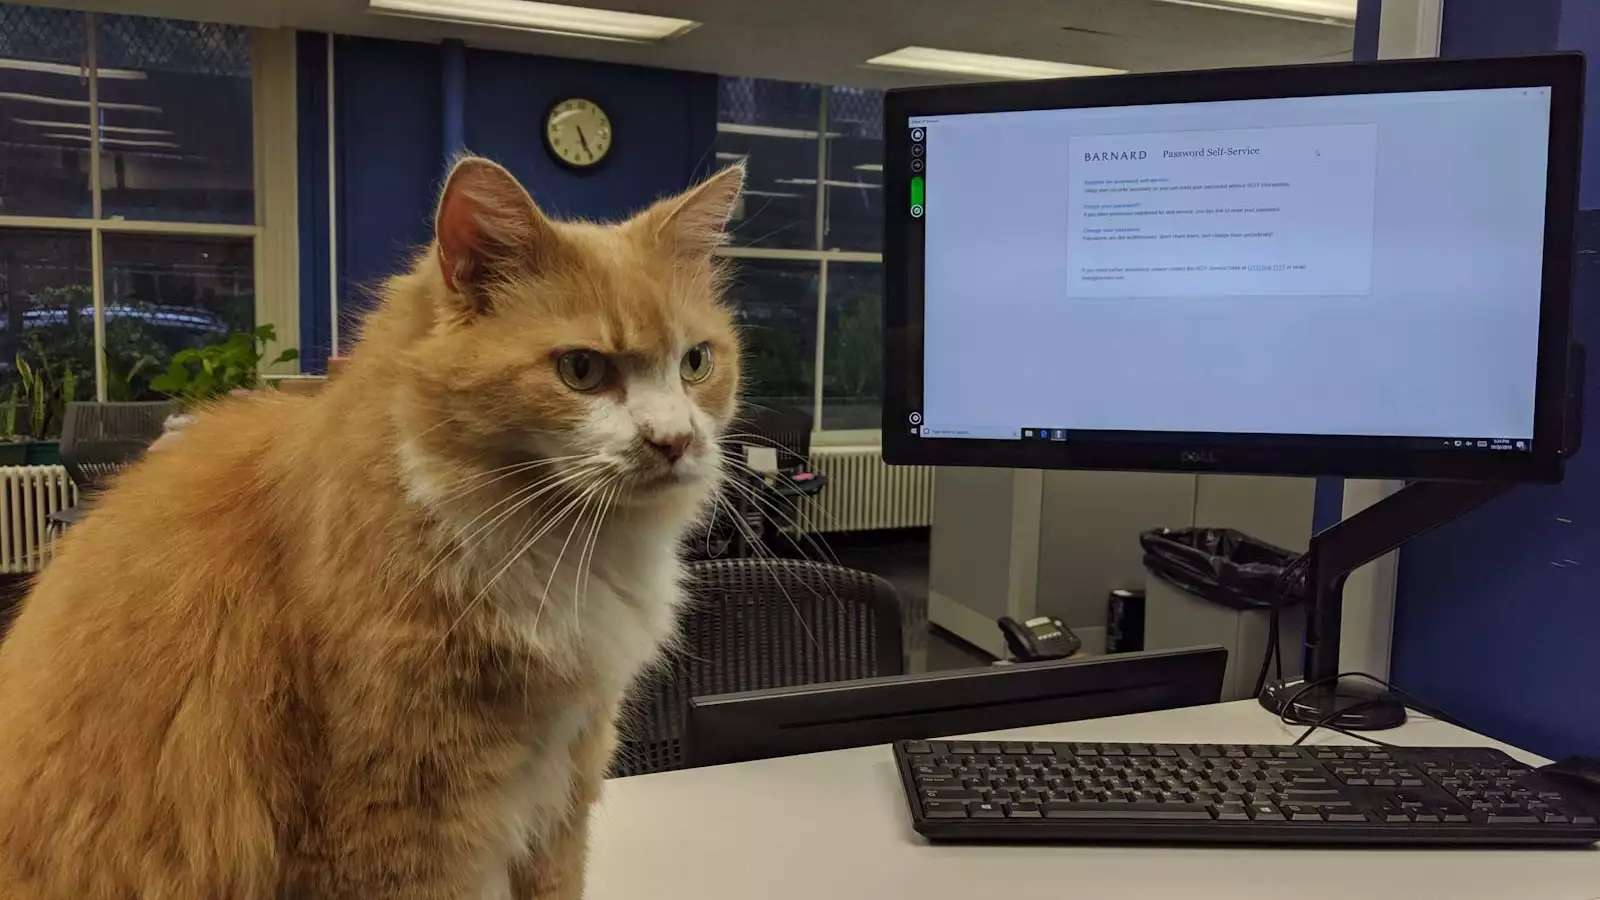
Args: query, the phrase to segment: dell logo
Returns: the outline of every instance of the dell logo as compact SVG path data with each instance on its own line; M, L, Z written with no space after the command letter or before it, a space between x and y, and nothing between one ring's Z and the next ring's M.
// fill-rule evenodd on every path
M1180 454L1180 461L1185 464L1198 464L1215 465L1219 463L1217 452L1210 450L1182 450Z

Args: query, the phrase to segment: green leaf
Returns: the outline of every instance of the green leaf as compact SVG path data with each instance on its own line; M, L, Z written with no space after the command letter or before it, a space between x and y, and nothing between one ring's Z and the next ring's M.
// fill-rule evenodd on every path
M178 351L173 355L171 362L175 364L187 365L192 362L197 362L201 359L201 355L199 351L191 348Z
M297 350L293 348L289 348L282 351L272 363L274 365L295 361L299 359L299 355Z

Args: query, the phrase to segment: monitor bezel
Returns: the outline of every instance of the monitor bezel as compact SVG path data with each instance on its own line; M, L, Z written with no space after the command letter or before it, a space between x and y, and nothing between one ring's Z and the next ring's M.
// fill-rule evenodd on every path
M885 460L893 464L983 466L1026 468L1222 472L1489 481L1558 482L1562 476L1569 407L1569 348L1584 71L1584 56L1572 53L1500 59L1385 61L1130 75L889 90L885 97L884 390L882 447ZM1552 89L1533 448L1526 452L1446 448L1397 449L1373 445L1377 437L1126 432L1088 442L920 437L911 415L921 407L923 371L923 262L917 222L909 214L910 159L909 120L917 116L1379 93L1533 87Z

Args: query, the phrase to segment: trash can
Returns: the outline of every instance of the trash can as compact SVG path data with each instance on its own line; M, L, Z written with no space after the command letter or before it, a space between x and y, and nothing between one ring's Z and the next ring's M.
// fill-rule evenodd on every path
M1306 587L1302 556L1230 528L1151 529L1140 536L1147 576L1144 616L1144 650L1155 650L1216 643L1229 650L1221 696L1225 701L1255 697L1266 678L1291 678L1302 674Z

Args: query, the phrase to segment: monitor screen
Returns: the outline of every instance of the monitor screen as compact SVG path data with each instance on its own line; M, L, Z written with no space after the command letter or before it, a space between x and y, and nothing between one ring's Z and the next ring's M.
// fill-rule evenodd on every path
M1405 90L1398 70L1460 66L1436 63L1312 68L1329 74L1305 95L1247 96L1274 85L1264 74L1241 97L1171 99L1183 80L1239 73L1152 76L1151 102L1099 102L1088 84L1058 83L1064 104L1008 108L1009 85L943 90L968 102L922 104L908 91L887 140L904 152L885 172L907 183L903 212L890 214L914 276L918 360L892 359L918 368L903 408L886 410L886 426L924 446L1027 444L1036 464L1118 466L1116 447L1147 449L1122 455L1132 468L1227 467L1270 450L1279 464L1243 470L1339 471L1327 453L1390 459L1385 473L1415 475L1418 459L1471 459L1511 472L1558 436L1538 433L1542 336L1548 303L1549 263L1549 231L1571 228L1571 209L1551 209L1552 181L1573 180L1556 148L1560 73L1513 83ZM1390 69L1383 84L1351 79ZM1148 465L1164 444L1170 465ZM969 102L989 90L997 108Z

